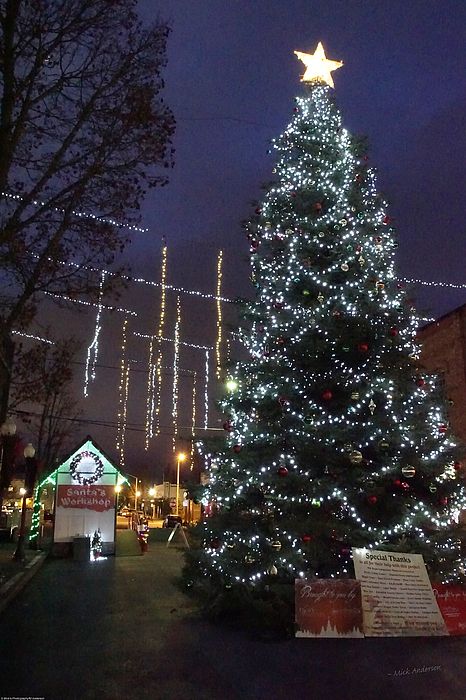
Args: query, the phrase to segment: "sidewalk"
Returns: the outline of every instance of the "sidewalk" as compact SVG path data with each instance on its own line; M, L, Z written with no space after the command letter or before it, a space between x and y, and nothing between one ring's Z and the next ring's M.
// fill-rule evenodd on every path
M24 549L25 558L24 561L16 561L12 558L16 548L16 543L8 541L6 542L0 542L0 613L8 604L22 589L37 571L45 560L47 553L46 551L37 551L29 549L27 540Z

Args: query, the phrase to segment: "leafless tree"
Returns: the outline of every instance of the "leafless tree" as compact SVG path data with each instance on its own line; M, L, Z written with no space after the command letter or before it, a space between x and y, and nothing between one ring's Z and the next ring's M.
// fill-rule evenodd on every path
M37 344L27 350L17 349L11 386L9 407L12 412L17 413L23 423L28 424L28 433L33 436L37 457L43 470L49 469L73 440L77 425L76 420L79 416L78 403L74 396L72 387L74 359L80 345L75 339L57 340L54 345ZM52 335L48 329L47 334Z
M5 414L11 362L11 331L31 323L43 292L74 297L97 295L100 279L88 266L110 266L128 241L129 229L110 222L139 223L139 207L147 188L167 184L167 169L173 165L172 137L175 125L173 115L161 96L169 27L158 18L150 28L142 27L136 15L136 0L0 0L0 74L1 90L0 113L0 422ZM117 278L110 276L104 283L109 287Z

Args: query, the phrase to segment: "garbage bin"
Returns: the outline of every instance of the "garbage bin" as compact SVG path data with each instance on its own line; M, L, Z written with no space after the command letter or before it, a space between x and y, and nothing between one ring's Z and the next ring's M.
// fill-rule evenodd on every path
M90 536L79 536L74 538L73 539L73 559L79 561L90 561Z

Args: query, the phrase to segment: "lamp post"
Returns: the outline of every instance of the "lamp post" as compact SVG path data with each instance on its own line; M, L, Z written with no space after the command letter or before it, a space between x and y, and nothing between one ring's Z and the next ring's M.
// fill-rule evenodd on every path
M152 518L154 521L155 517L155 497L156 491L155 487L151 487L149 490L149 495L151 499L152 511Z
M116 503L116 511L118 514L119 500L119 495L121 491L121 484L117 484L115 485Z
M180 473L180 463L186 459L186 454L184 453L178 453L177 456L177 471L176 494L176 510L175 515L178 516L179 512L179 495Z
M16 432L16 425L12 418L8 417L0 427L1 443L0 466L0 518L2 513L3 499L3 489L9 485L10 475L7 471L10 467L9 461L11 460L11 456L10 451L6 448L10 446L10 443Z
M13 560L21 562L25 559L24 547L25 533L26 505L26 499L28 494L27 485L31 475L33 472L35 479L35 470L33 466L33 462L35 453L35 449L30 442L24 449L24 456L26 461L25 480L25 487L20 489L20 493L22 496L22 504L20 528L17 546L13 555Z
M140 482L140 481L137 476L134 475L127 472L126 472L128 475L135 479L135 504L134 509L137 513L137 500L141 493L138 489L138 482Z

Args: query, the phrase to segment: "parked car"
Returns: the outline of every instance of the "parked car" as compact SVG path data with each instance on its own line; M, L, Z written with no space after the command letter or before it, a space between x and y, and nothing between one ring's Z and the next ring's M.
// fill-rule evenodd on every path
M163 522L163 527L166 528L172 528L174 527L178 524L182 524L182 517L176 515L170 514L168 515L167 515Z

